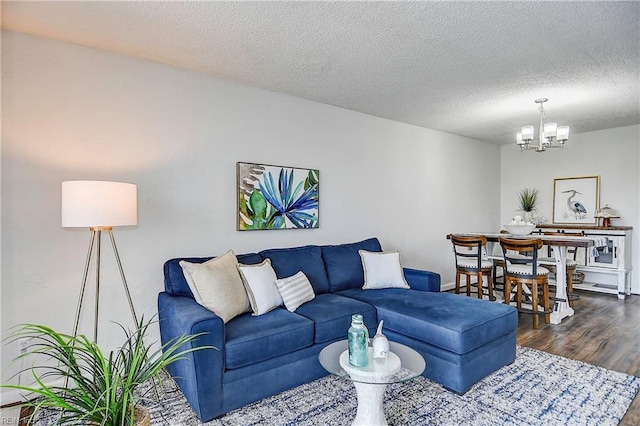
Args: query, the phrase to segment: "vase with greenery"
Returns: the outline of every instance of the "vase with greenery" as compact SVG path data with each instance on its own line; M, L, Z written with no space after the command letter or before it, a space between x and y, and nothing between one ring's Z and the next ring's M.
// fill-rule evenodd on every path
M28 350L13 360L15 361L36 356L43 364L31 366L18 372L30 371L35 381L32 386L16 385L1 385L6 388L10 388L33 394L35 398L26 404L34 409L30 420L43 409L57 410L59 416L56 424L92 424L104 426L131 426L141 424L149 425L148 409L139 405L136 390L147 381L161 383L160 373L163 368L193 351L214 348L209 346L192 347L190 343L200 335L184 335L170 341L155 349L145 342L149 328L154 321L145 322L143 318L132 332L120 326L126 337L124 343L116 350L104 353L97 344L83 335L73 336L58 332L44 325L26 324L17 327L7 340L28 339ZM145 423L138 423L141 414L145 417Z
M519 198L519 208L524 214L526 222L530 222L533 215L536 209L536 204L538 200L538 190L534 188L525 188L520 190L518 194Z

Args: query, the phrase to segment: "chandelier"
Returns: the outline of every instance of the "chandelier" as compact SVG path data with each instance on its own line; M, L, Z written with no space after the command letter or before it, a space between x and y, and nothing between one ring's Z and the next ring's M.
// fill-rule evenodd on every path
M539 104L540 118L537 143L533 143L535 136L535 131L534 126L523 126L521 132L516 133L516 142L522 151L529 150L533 150L537 152L543 152L550 148L563 148L564 144L569 139L569 126L559 126L554 122L544 123L545 114L543 104L549 100L546 98L535 99L535 103Z

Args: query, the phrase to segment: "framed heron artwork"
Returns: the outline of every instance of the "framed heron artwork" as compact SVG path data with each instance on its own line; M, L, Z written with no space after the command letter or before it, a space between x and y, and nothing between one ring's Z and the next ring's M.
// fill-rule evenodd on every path
M237 229L241 231L248 230L310 229L319 228L319 170L251 163L237 162L237 194L238 200Z
M599 176L584 176L582 177L560 178L554 179L553 214L553 223L560 224L597 224L597 220L594 216L599 206Z

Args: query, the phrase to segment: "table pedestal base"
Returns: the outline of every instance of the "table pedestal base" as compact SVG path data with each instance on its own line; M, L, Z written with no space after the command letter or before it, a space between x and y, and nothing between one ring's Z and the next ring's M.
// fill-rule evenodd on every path
M556 264L556 298L563 301L556 302L554 306L553 311L550 315L550 323L555 325L560 324L563 318L575 315L574 314L574 310L568 305L568 292L566 278L566 270L567 248L566 246L552 246L553 251Z
M385 391L387 386L383 384L372 384L353 382L356 389L358 405L356 417L351 425L356 426L388 426L384 412L383 403Z
M327 345L320 353L318 357L321 365L331 373L353 382L357 397L357 411L352 425L375 426L387 426L383 403L386 389L388 384L401 383L414 379L424 372L426 365L424 358L412 348L396 342L389 342L389 349L386 358L373 358L373 347L368 347L368 364L362 367L353 366L349 362L348 340L343 340Z
M568 303L564 302L560 302L561 304L566 305L556 309L550 314L550 323L555 325L560 324L563 318L575 315L574 314L574 310L568 306Z

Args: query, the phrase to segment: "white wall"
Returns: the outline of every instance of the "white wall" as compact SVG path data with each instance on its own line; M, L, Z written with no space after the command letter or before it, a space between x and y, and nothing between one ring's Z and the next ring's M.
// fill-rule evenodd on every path
M551 223L554 178L600 175L600 205L608 204L620 213L621 218L611 220L614 225L634 226L632 233L633 242L632 249L632 293L640 293L639 273L640 263L640 144L640 126L636 125L593 132L571 135L564 149L550 150L544 153L526 152L521 153L515 144L501 147L501 223L508 223L517 212L518 205L517 196L518 191L526 187L538 188L540 196L538 214L543 216Z
M453 280L453 263L446 233L499 227L499 150L497 146L262 90L155 63L10 32L2 32L2 333L17 323L36 322L71 331L89 237L88 230L60 228L60 182L75 179L118 180L138 184L139 226L114 230L119 250L138 313L149 317L156 313L156 295L163 289L161 264L170 257L220 254L230 248L239 253L273 247L348 242L378 235L385 249L401 249L404 265L443 273L443 283ZM320 169L320 230L236 232L235 164L237 160ZM120 339L109 319L129 325L129 314L108 241L104 241L100 343L113 344ZM2 382L7 382L7 360L15 355L15 347L2 348ZM91 333L92 306L89 298L81 332Z

